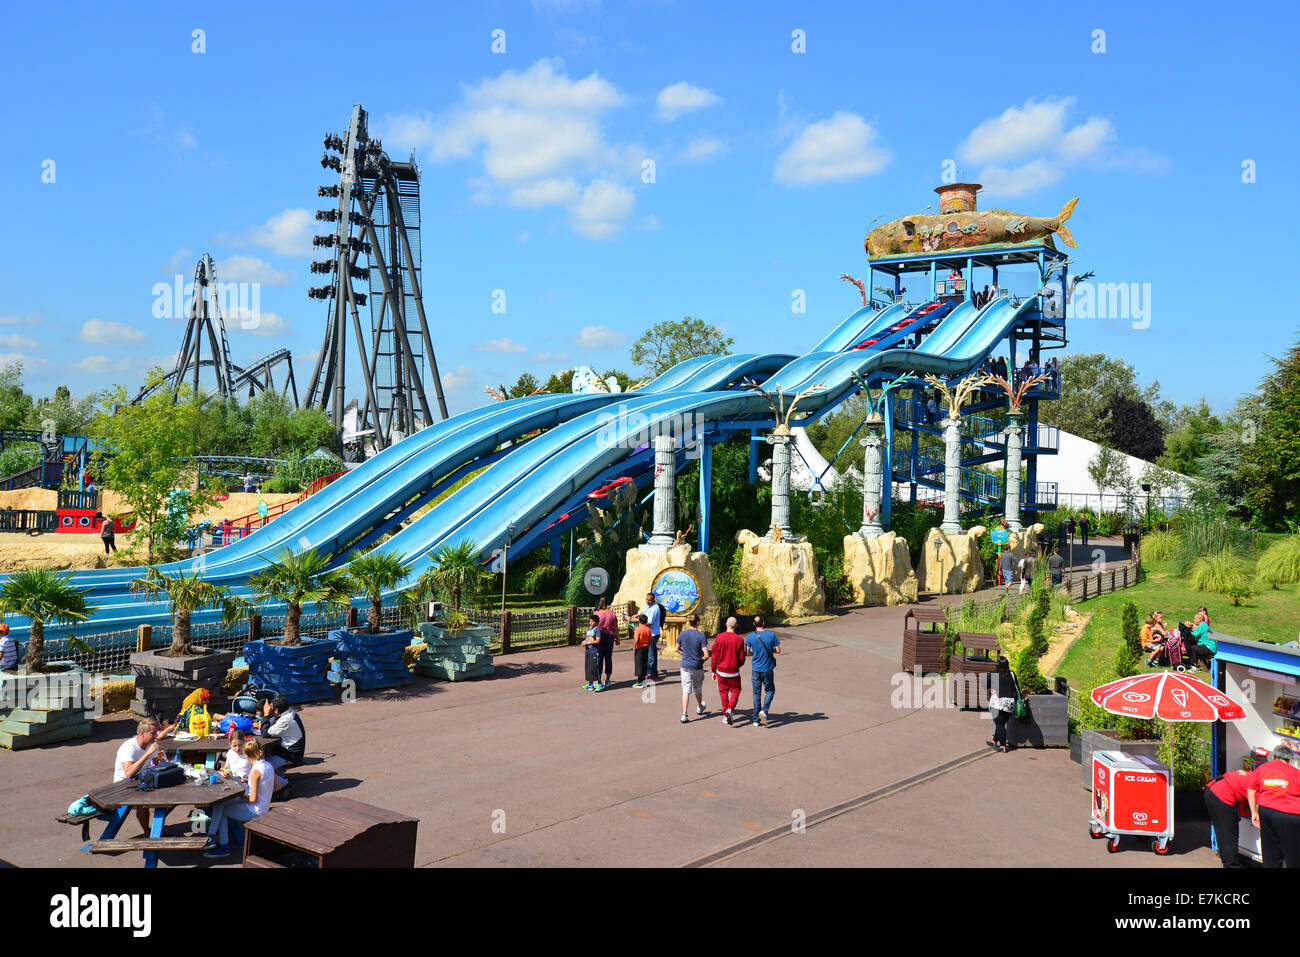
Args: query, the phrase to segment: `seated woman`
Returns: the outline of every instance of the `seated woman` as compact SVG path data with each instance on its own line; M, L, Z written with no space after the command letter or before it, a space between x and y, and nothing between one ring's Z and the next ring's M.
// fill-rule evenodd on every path
M265 814L270 804L275 781L275 774L270 764L265 760L260 743L254 738L244 741L243 756L251 762L247 792L243 795L232 798L214 807L210 823L213 833L204 849L205 858L220 858L230 856L229 835L229 824L231 820L245 822Z
M252 769L252 762L245 754L246 737L241 731L231 731L229 737L230 747L225 756L225 761L222 773L229 777L235 778L246 783Z
M1160 613L1150 614L1140 629L1140 640L1143 650L1148 656L1146 662L1149 667L1158 667L1160 659L1164 652L1164 630L1157 619Z
M1208 669L1210 661L1217 652L1217 641L1210 637L1210 630L1208 622L1202 612L1198 611L1193 621L1182 626L1185 649L1189 661L1193 666L1202 665Z

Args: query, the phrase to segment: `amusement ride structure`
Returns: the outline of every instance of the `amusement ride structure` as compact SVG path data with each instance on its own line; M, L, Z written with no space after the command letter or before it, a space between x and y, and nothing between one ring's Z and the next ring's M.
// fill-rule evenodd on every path
M1036 456L1053 452L1052 432L1037 424L1038 401L1054 398L1056 384L1042 379L1023 389L1008 421L981 414L1007 408L1007 396L979 371L1003 348L1015 368L1018 344L1036 361L1040 350L1065 346L1064 309L1048 308L1055 276L1065 289L1068 260L1054 245L1053 234L1073 243L1062 224L1074 203L1052 220L975 209L975 184L941 186L939 216L905 218L875 231L866 239L871 282L892 280L893 296L886 301L869 300L800 356L769 354L702 356L684 361L633 392L542 395L493 403L431 424L372 456L280 518L202 558L204 579L247 595L249 578L283 549L316 549L340 567L371 546L406 556L418 577L441 545L471 541L484 559L508 542L512 558L547 544L558 561L560 537L586 519L588 494L626 476L645 494L657 484L673 495L668 477L694 459L700 460L699 549L708 550L712 446L738 433L751 437L751 475L760 442L773 444L773 471L773 540L788 532L790 431L834 410L860 390L888 384L867 420L866 501L860 535L866 540L889 528L891 498L901 490L943 489L946 523L956 521L959 499L982 505L1004 501L1027 512L1054 506L1055 488L1035 481ZM351 316L359 347L375 344L360 335L360 294L351 291L352 266L364 249L350 228L360 226L374 248L380 241L373 195L362 190L363 221L337 226L333 284L324 290L334 306L327 345L312 396L341 381L344 318ZM123 568L73 572L95 612L92 627L106 630L168 620L167 603L142 602L127 586L142 570ZM363 170L392 190L399 180L376 145L364 137L364 113L357 108L344 147L340 210L349 209ZM402 414L428 415L424 407L400 406L419 395L395 375L389 406L371 389L367 413L379 436L399 434ZM898 399L904 387L918 394L933 376L958 399L940 427L921 418L916 399ZM400 368L415 371L403 297L391 298L398 273L384 272ZM930 294L921 305L901 300L904 276L928 276ZM1033 293L1013 296L1003 287L1012 274L1035 270ZM1013 449L1025 462L1025 476L978 467L1010 456ZM653 540L673 536L671 509L657 509ZM416 292L414 252L400 233L396 237ZM767 397L773 394L799 398L776 414ZM975 296L977 271L999 295ZM472 473L479 473L415 518L416 513ZM195 568L193 559L163 567L165 571ZM1027 440L1021 443L1021 415L1027 415ZM402 221L391 203L388 223ZM932 449L942 434L943 458Z

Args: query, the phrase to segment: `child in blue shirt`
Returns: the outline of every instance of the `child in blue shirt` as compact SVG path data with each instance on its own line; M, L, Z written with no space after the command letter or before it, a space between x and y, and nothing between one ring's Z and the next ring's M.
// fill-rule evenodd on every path
M604 686L599 682L600 674L600 664L599 649L601 633L598 616L592 613L589 620L589 627L581 644L584 648L585 670L586 682L582 689L595 692L604 690Z

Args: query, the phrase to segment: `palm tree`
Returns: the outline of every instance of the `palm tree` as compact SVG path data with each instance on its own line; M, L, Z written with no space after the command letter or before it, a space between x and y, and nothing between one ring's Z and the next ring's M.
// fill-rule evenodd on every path
M329 568L329 557L312 550L296 551L285 548L265 569L251 576L249 582L258 601L283 601L286 605L286 617L282 644L288 646L300 645L299 623L303 604L317 604L335 608L347 608L350 604L351 598L348 592L346 575L340 570Z
M44 670L44 629L46 622L73 626L77 623L88 619L98 609L85 605L85 590L72 584L72 575L45 569L29 569L11 575L0 588L0 616L19 615L30 619L30 628L26 664L28 672L38 672ZM73 643L79 650L90 651L89 646L73 638Z
M347 570L347 578L352 587L359 591L370 603L366 631L372 635L382 632L382 602L385 592L395 589L410 575L412 567L403 554L380 550L376 548L350 561Z
M192 654L191 635L191 616L196 611L211 608L220 609L223 624L232 625L256 606L243 597L233 594L229 588L205 581L199 572L166 574L151 566L144 577L132 580L129 584L130 591L156 600L165 593L170 604L173 625L171 645L167 654L178 657Z
M431 554L433 566L427 574L434 589L441 594L450 594L454 612L460 612L462 599L471 599L478 596L485 579L485 574L478 560L480 548L470 540L463 540L459 543L444 545Z

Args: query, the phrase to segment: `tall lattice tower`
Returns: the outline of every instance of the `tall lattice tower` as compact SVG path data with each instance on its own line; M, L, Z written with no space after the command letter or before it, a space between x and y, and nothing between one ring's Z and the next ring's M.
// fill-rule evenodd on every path
M327 134L322 166L340 172L340 184L319 187L318 195L338 199L338 207L316 211L317 221L334 223L334 233L315 237L315 247L332 251L332 259L312 263L312 272L331 276L331 284L309 290L309 297L327 301L329 308L323 343L306 402L327 409L341 434L347 402L348 354L358 358L364 392L358 396L357 438L381 449L433 422L424 383L430 381L442 419L448 414L421 294L421 261L418 169L414 162L394 163L367 131L367 113L357 104L345 135ZM353 279L366 280L367 292L354 290ZM359 307L370 307L369 323L362 323Z

